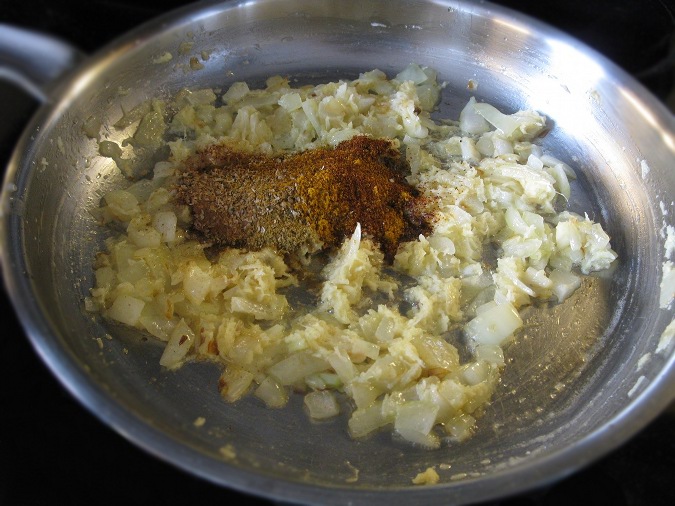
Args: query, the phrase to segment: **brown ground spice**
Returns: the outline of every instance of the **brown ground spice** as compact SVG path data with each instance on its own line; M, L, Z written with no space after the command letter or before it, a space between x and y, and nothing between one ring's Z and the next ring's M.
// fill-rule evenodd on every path
M305 247L311 251L338 246L352 234L357 223L361 224L362 232L378 243L388 259L392 259L399 244L430 232L431 227L424 203L417 190L406 182L404 175L410 170L399 150L388 140L357 136L332 148L317 148L298 153L274 157L262 154L242 152L226 145L213 145L189 159L177 185L177 199L192 208L193 226L208 241L223 245L257 250L267 246L286 252L295 252Z

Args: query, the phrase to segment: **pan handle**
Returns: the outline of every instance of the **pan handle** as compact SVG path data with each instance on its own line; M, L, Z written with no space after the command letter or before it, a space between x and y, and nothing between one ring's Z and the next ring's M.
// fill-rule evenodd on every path
M75 66L85 56L80 50L57 38L42 33L0 23L0 79L9 81L16 85L25 92L44 104L49 98L49 86L68 70Z

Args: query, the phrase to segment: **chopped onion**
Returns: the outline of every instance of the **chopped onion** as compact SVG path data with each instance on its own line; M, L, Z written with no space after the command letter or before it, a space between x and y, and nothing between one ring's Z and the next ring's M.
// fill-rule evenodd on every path
M477 309L477 316L465 325L464 330L467 337L478 344L499 345L512 335L516 330L522 326L522 321L518 313L512 305L507 303L501 304L491 304L483 310Z
M431 432L436 422L436 417L438 413L439 407L431 402L423 401L412 401L402 405L398 410L394 424L395 430L406 440L430 449L439 447L440 443L439 437Z
M293 92L282 95L278 102L280 106L290 112L294 111L302 107L302 100L301 96L297 93Z
M476 361L482 361L499 366L503 366L505 362L503 349L499 345L480 344L475 347L474 354Z
M351 437L358 438L365 436L378 429L390 423L393 421L382 414L381 403L376 403L364 408L359 408L354 411L349 419L348 426Z
M486 103L475 103L473 107L477 114L483 117L488 122L496 128L503 134L509 138L518 128L520 124L516 118L502 113L495 107Z
M475 418L467 414L462 414L445 423L444 428L446 432L452 439L458 442L461 442L466 440L472 436L475 426L476 421Z
M581 278L573 273L559 269L555 269L550 273L549 278L553 285L553 293L560 303L568 298L572 293L578 289L581 284Z
M248 392L253 381L254 377L253 373L242 368L232 365L228 365L226 369L221 375L220 381L221 387L221 395L229 402L234 402L238 400Z
M172 211L161 211L156 213L153 219L153 226L159 233L160 231L162 241L167 242L172 242L176 240L177 215Z
M298 352L282 360L269 368L268 372L278 380L281 385L291 385L301 380L305 377L329 369L329 364L324 360L304 352Z
M476 102L474 97L471 97L466 105L462 110L459 117L459 125L462 131L471 134L479 134L487 132L490 130L490 125L486 119L481 115L478 112L475 107Z
M240 100L246 96L250 91L248 85L244 82L234 82L225 94L223 94L222 99L225 103L229 104Z
M173 370L194 356L221 364L220 394L231 403L251 392L270 408L287 405L291 389L304 392L304 408L315 421L336 416L340 410L336 392L344 393L355 408L348 423L351 437L362 437L388 424L404 440L425 448L439 448L441 424L451 440L461 441L472 435L477 417L489 403L505 361L503 347L523 323L516 310L534 301L564 300L579 287L581 277L569 271L579 269L583 274L608 266L616 257L601 226L572 213L556 213L563 197L568 198L573 171L530 140L543 129L545 119L532 110L506 114L471 97L457 121L433 119L431 112L443 88L432 69L412 64L390 81L382 71L365 72L356 80L296 88L282 75L268 78L265 88L250 90L246 82L233 83L218 101L213 90L182 91L171 104L152 100L124 120L127 126L141 120L140 134L126 142L100 141L99 153L113 158L126 176L134 175L133 143L153 145L169 122L171 161L157 162L153 173L107 195L97 216L105 223L115 220L122 233L107 240L94 265L96 282L84 307L151 334L166 343L160 364ZM227 147L272 155L334 146L358 134L392 139L411 165L407 181L418 189L434 232L401 243L392 265L386 267L383 252L355 220L351 237L344 241L336 254L313 256L310 244L302 253L210 247L188 234L195 210L175 199L176 170L191 156L209 152L214 143L227 140ZM462 324L474 361L465 362L447 336ZM675 270L669 260L663 265L662 304L672 304ZM312 286L304 286L302 266L308 267ZM666 244L666 260L675 250L675 239ZM315 270L326 259L325 268Z
M107 208L114 217L122 221L130 221L132 217L136 215L140 212L140 208L138 200L131 192L124 190L112 190L105 195L104 199L107 205Z
M280 385L275 379L270 376L267 376L256 389L254 395L263 401L268 407L275 408L279 408L285 406L288 401L288 394L285 388Z
M184 267L183 276L183 291L187 297L193 304L198 305L203 302L209 291L211 280L210 272L204 270L194 262L191 262Z
M462 379L470 386L476 385L486 380L490 371L490 367L487 362L478 361L465 365L462 371Z
M427 81L429 77L419 65L415 64L409 64L405 69L398 74L395 78L398 81L411 81L415 84L418 85Z
M112 319L128 325L134 326L138 321L145 305L144 301L129 295L119 295L114 301L110 309L106 312L106 316Z
M334 394L329 390L322 390L308 393L304 398L304 404L311 418L316 419L324 419L336 416L340 411L339 405Z
M171 334L167 344L160 359L160 365L169 368L175 368L180 365L197 338L191 329L182 318Z

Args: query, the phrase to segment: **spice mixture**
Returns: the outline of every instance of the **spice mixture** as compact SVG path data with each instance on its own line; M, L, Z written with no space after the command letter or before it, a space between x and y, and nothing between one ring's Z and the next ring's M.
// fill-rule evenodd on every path
M431 228L424 214L424 206L418 190L407 183L404 177L410 171L404 158L390 140L357 136L334 147L322 147L284 156L272 156L233 149L225 144L213 145L188 160L178 185L178 198L192 208L194 228L201 232L207 240L223 245L258 250L266 246L293 253L304 247L310 250L338 247L360 222L364 234L378 243L388 259L392 259L400 243L430 232Z

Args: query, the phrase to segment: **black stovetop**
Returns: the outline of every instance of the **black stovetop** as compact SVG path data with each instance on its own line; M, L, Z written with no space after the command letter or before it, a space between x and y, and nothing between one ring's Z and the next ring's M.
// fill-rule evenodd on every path
M274 503L219 487L187 474L145 453L105 426L67 393L37 357L18 324L4 291L0 291L0 309L3 315L0 342L0 506L160 504L166 506L246 501L250 504L270 505ZM671 0L568 0L560 3L541 0L501 0L496 2L528 13L572 34L609 57L644 83L658 98L675 105L675 3ZM621 447L590 466L553 485L489 504L497 506L584 504L588 503L638 506L675 505L675 408L671 408ZM178 0L16 0L1 3L0 21L45 31L59 36L88 53L148 19L187 2ZM11 86L0 83L0 167L4 167L13 146L37 104Z

